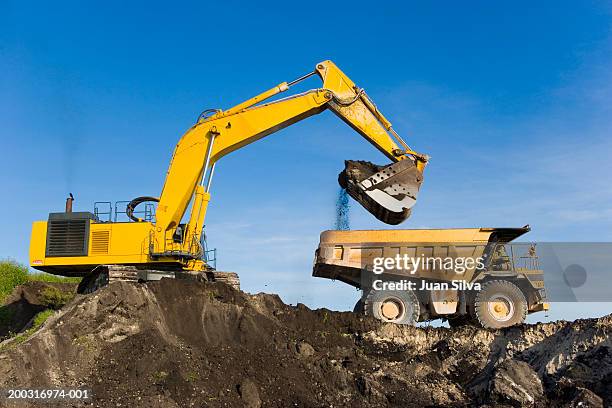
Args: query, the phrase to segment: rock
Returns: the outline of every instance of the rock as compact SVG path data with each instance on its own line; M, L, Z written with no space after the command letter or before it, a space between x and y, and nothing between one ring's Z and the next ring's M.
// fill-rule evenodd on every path
M566 377L562 377L557 382L555 389L551 394L556 406L569 407L573 408L577 407L592 408L597 408L605 406L603 398L602 398L594 392L586 388L577 385L573 379Z
M504 361L497 367L489 384L489 397L493 403L499 403L510 404L514 406L531 406L543 396L543 388L542 383L536 372L525 362L510 359Z
M302 341L301 341L296 344L296 350L300 356L307 357L309 357L315 354L315 350L314 349L309 343Z
M262 403L259 394L258 387L251 379L247 378L240 383L238 387L238 391L247 408L260 408Z
M372 387L371 383L368 379L363 376L358 376L355 381L355 384L360 394L366 397L370 396L372 393Z
M597 395L593 392L585 388L577 387L573 397L569 403L564 406L575 408L573 407L596 408L603 408L604 406L603 400Z

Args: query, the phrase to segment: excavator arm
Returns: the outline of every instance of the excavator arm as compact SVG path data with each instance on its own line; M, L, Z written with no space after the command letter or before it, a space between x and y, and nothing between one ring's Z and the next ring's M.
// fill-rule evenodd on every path
M285 82L226 111L210 111L208 116L201 115L197 122L181 138L174 151L157 209L155 227L152 236L152 255L191 254L197 248L210 196L210 186L216 162L224 156L232 152L308 117L329 109L371 143L395 164L388 166L378 166L363 162L346 161L346 167L339 177L339 181L349 194L380 219L389 223L396 224L407 218L414 203L422 180L422 173L429 158L412 150L394 131L390 123L379 111L363 90L359 88L329 60L317 64L315 71L289 83ZM313 75L317 75L323 80L323 87L264 104L260 103L287 90L292 85ZM188 225L177 233L177 229L191 202L192 206Z

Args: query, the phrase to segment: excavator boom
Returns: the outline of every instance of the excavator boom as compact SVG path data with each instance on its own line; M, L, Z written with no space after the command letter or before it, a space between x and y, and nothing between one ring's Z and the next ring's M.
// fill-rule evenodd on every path
M329 60L317 64L315 71L289 83L284 82L226 111L217 110L208 116L201 116L196 124L186 132L177 145L168 172L157 210L156 233L156 252L165 253L168 246L174 247L172 238L191 200L195 196L190 221L184 235L198 238L203 224L209 195L210 182L215 163L225 155L301 120L329 109L367 140L393 162L390 166L365 166L357 162L347 161L345 170L339 176L340 185L356 200L383 222L397 224L405 220L410 214L410 209L415 203L428 157L414 151L394 132L390 123L380 112L364 91L359 88ZM317 74L323 81L323 87L267 103L262 102L289 89L293 84Z

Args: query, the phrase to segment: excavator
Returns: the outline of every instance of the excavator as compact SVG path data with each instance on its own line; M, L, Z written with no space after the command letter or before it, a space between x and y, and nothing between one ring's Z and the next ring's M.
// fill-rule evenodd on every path
M30 263L33 268L56 275L83 277L79 291L90 292L112 280L153 280L169 277L195 276L208 281L219 281L239 286L237 274L216 271L204 255L203 228L210 197L211 184L216 163L226 155L311 116L330 110L387 157L392 164L380 166L368 162L347 160L337 180L347 193L381 221L395 225L407 219L416 201L429 157L411 149L397 133L362 88L357 87L333 62L328 60L318 63L314 70L290 82L284 82L227 110L209 109L202 112L195 123L181 138L175 148L160 196L137 197L128 203L125 210L129 222L104 221L94 212L72 212L72 196L68 199L65 212L50 213L47 220L33 222L30 249ZM263 103L311 76L318 76L322 81L322 87ZM139 218L136 209L142 203L157 203L154 218Z

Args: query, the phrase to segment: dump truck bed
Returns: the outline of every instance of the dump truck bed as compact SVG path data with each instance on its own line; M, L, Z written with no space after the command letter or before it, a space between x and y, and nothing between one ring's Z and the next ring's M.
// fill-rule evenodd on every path
M377 257L392 257L406 254L413 256L471 257L476 258L482 255L490 243L507 243L526 233L530 230L529 226L518 228L481 228L390 230L365 230L343 231L330 230L321 233L319 246L316 252L312 276L332 279L336 279L361 289L362 272ZM444 280L448 278L444 272L427 270L427 278ZM469 280L475 270L470 270L463 276ZM420 270L411 276L418 279Z

